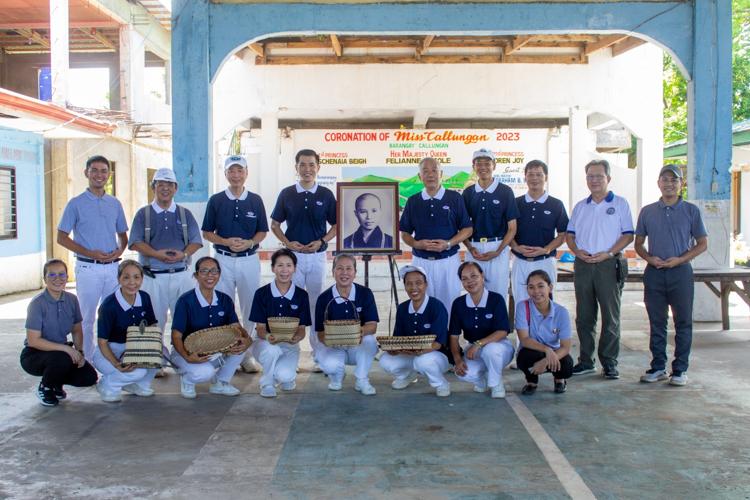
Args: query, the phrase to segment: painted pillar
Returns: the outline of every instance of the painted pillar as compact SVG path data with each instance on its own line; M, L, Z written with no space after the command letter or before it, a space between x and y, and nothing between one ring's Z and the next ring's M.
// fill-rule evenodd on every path
M731 265L729 257L729 243L731 236L730 214L731 180L730 172L732 148L731 140L732 108L731 2L717 2L710 0L694 0L694 51L692 78L688 85L688 198L701 207L708 234L709 249L694 262L695 268L717 268ZM721 317L720 301L704 286L697 284L695 294L694 319L698 321L719 321Z
M576 107L569 109L569 188L568 199L571 212L576 203L589 194L586 186L584 168L589 159L589 155L588 151L591 138L588 129L587 113Z
M68 97L69 75L69 13L68 0L50 0L50 34L51 56L51 75L52 93L51 102L62 107L66 107Z
M280 184L278 179L280 151L280 134L277 113L263 113L261 117L261 139L260 172L259 193L263 200L269 219L274 207L279 193L286 185ZM275 247L276 239L270 231L263 247L270 248Z
M119 81L121 110L133 110L133 119L137 122L142 122L143 111L143 104L145 69L145 38L135 30L133 24L121 26L119 31L120 55L120 70Z

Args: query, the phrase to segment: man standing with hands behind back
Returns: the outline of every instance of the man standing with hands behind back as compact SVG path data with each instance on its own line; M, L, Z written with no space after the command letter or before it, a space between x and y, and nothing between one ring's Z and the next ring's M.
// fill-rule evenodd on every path
M572 212L567 230L567 245L576 257L574 265L576 306L576 327L580 342L580 353L578 361L573 370L573 376L596 371L593 358L598 310L601 309L602 323L601 336L598 349L598 356L603 368L603 376L607 379L619 379L619 373L616 367L620 343L620 322L622 285L618 278L617 264L621 253L633 240L634 231L631 211L626 199L615 195L608 187L611 180L609 163L605 160L593 160L585 166L587 185L592 195L577 203Z

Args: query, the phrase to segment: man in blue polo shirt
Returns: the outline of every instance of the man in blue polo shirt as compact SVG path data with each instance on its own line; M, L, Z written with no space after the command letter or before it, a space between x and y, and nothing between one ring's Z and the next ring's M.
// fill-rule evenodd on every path
M299 177L299 182L282 190L271 216L273 233L285 246L295 252L298 261L293 280L294 285L307 291L310 299L310 309L314 312L318 297L323 291L327 259L326 250L329 242L336 236L336 201L332 192L325 187L317 185L316 178L320 168L318 154L309 148L298 151L295 160L295 168ZM320 372L316 359L317 349L317 337L312 333L309 337L313 363L313 371ZM286 231L282 231L281 226L285 221L287 225ZM313 325L316 319L313 312ZM327 223L331 228L326 231Z
M493 178L493 174L496 167L494 152L486 147L473 153L472 166L478 177L477 183L464 189L463 198L473 225L473 234L464 243L468 251L465 255L465 260L479 262L485 274L487 288L502 295L507 304L510 258L510 243L516 233L519 214L513 191L510 187Z
M635 249L639 256L648 262L644 275L644 300L650 322L650 349L653 357L650 369L641 377L640 381L652 383L669 378L671 385L685 386L687 382L688 361L692 342L692 321L694 290L693 270L690 261L705 251L708 247L707 234L699 208L694 204L686 202L679 193L684 185L682 170L679 166L668 164L661 169L658 184L662 196L658 202L645 206L640 212L636 229ZM670 306L672 311L675 330L675 349L671 376L667 374L667 325ZM648 237L648 251L643 244Z
M248 176L247 162L243 156L233 155L225 159L224 171L230 186L224 191L213 195L209 200L202 225L203 237L214 245L215 256L221 267L221 279L216 289L234 299L236 290L241 312L240 316L243 327L249 332L253 331L254 323L249 321L254 295L260 284L260 262L256 252L269 231L264 204L260 196L245 189L244 185ZM239 367L244 371L250 373L259 371L249 349Z
M440 165L436 159L428 157L421 160L419 166L419 177L425 187L422 191L409 197L400 220L401 237L405 244L411 247L413 252L412 265L420 267L425 270L428 285L427 294L438 299L449 311L453 301L461 294L461 282L457 274L461 261L458 252L460 243L472 235L472 223L461 195L454 191L446 190L441 184L442 173Z
M626 199L616 195L608 189L610 179L610 164L605 160L593 160L585 166L587 185L592 195L577 203L572 212L568 226L567 243L570 250L576 257L574 265L576 306L576 327L580 343L580 353L578 361L573 370L573 375L595 372L593 355L596 344L595 335L598 309L601 310L602 326L598 352L604 379L619 379L619 373L616 367L620 343L620 323L622 283L618 280L618 262L624 249L633 241L634 228L630 208Z
M141 208L134 217L129 239L130 249L139 253L139 260L145 270L141 290L149 294L159 328L165 332L169 310L174 317L176 303L180 296L195 286L189 268L191 262L190 257L203 246L199 227L192 213L188 210L175 204L173 198L178 189L177 179L172 169L162 168L155 173L151 185L155 198L152 204ZM163 370L155 376L163 376Z
M77 260L75 269L76 291L79 301L83 318L82 325L84 337L83 346L84 355L88 361L92 363L95 346L93 325L96 319L96 311L101 301L117 289L117 264L128 243L128 226L121 203L114 197L104 191L111 174L109 161L104 156L94 156L88 159L84 173L89 183L88 189L68 202L57 229L57 243L75 254ZM70 237L71 230L74 234Z

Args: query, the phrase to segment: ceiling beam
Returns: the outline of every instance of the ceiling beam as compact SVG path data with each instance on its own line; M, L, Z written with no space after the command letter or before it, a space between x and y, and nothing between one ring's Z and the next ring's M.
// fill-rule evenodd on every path
M94 39L98 41L104 45L116 51L118 47L109 39L96 29L94 28L77 28L82 32L88 35Z
M606 36L600 39L599 41L591 43L585 43L584 48L584 55L588 56L589 55L610 46L615 44L628 37L629 36L625 34L616 35Z
M612 46L613 58L632 49L647 43L646 41L635 37L628 37L627 39L623 40Z
M587 59L579 54L570 54L568 55L523 55L507 56L502 61L496 55L429 55L421 56L418 63L427 64L482 64L504 63L511 64L515 63L530 64L587 64ZM340 57L332 56L275 56L269 55L264 59L256 56L256 65L315 65L338 64L415 64L415 56L405 55L381 56L344 56Z
M434 35L428 35L421 41L419 51L419 55L423 55L426 52L430 45L433 41L435 37Z
M524 45L531 41L536 37L533 35L520 35L510 40L509 44L504 48L504 53L506 56L511 54L519 49Z
M50 40L46 39L40 34L31 29L16 29L15 31L21 35L47 48L51 47Z
M248 49L249 48L259 56L261 57L265 57L265 48L264 44L260 43L253 43L248 45Z
M50 22L12 23L8 23L0 22L0 30L31 29L39 29L50 30ZM90 27L103 28L119 27L119 24L115 21L98 21L76 22L68 22L70 28Z
M336 55L336 56L341 57L343 51L341 43L340 43L337 35L331 34L330 37L332 47Z

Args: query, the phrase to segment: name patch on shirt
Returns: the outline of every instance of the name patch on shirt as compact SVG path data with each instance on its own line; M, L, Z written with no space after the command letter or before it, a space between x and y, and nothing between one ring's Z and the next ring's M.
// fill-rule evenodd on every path
M291 305L291 309L296 309L294 310L298 309L298 306L293 304Z
M493 316L493 314L491 313L488 314L487 313L485 317L488 319L492 318Z
M492 200L494 204L500 204L500 201L496 199L494 199Z
M357 307L356 310L357 308L357 312L361 312L362 311L362 307Z
M614 214L616 210L615 209L614 207L611 207L607 209L606 213L609 215L610 215Z
M317 205L322 206L323 204L321 201L317 201L316 203Z
M144 311L142 311L141 316L145 316L146 314L146 312Z
M248 212L246 216L250 218L257 218L257 216L252 212Z
M448 206L444 206L441 208L448 210L450 210L450 207Z
M219 316L223 316L225 315L224 311L219 311L218 314Z
M428 329L432 326L430 325L432 324L428 323L423 325L425 329Z
M545 209L544 214L549 215L551 214L551 211L546 210Z

